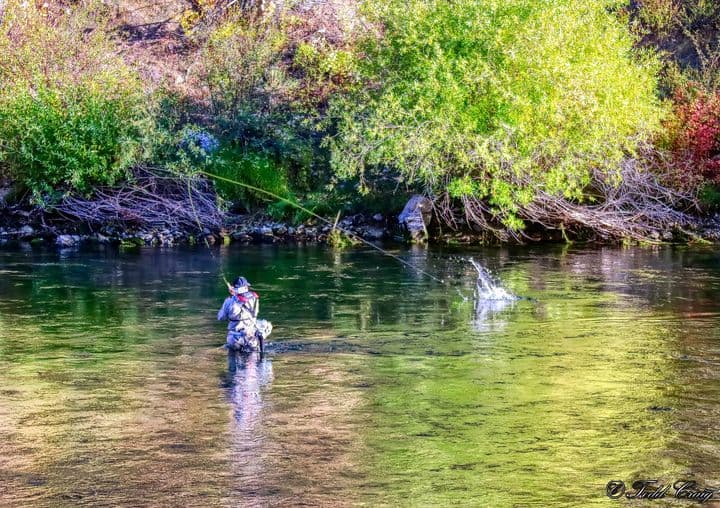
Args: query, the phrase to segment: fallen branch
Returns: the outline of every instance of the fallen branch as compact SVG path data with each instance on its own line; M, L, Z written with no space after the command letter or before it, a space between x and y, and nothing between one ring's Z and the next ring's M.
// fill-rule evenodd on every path
M673 190L661 184L651 172L641 170L633 160L625 162L621 172L621 181L617 183L599 173L594 175L596 204L584 204L569 200L562 196L539 190L532 202L519 208L516 215L527 223L537 224L548 230L558 230L578 234L591 231L605 239L627 239L646 242L658 242L665 232L679 230L691 235L684 229L692 226L696 221L690 211L700 211L694 196ZM531 238L521 231L514 231L502 226L497 216L493 214L484 200L471 196L465 196L462 200L466 224L490 233L502 241L513 240L518 241ZM442 213L437 215L444 221L448 221L448 216L455 217L448 201L440 200ZM519 182L527 186L528 182Z
M91 197L67 196L55 209L66 218L90 224L111 224L161 229L174 228L185 230L197 230L200 224L202 228L219 229L224 225L225 215L218 207L216 196L211 184L204 177L185 175L180 176L163 170L147 168L136 169L134 176L130 181L119 187L105 187L97 189Z

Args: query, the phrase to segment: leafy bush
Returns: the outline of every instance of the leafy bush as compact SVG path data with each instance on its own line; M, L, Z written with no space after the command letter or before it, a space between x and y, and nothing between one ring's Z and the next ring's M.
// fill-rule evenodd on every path
M665 67L661 74L661 91L670 97L677 88L684 88L690 81L703 86L709 91L717 90L720 86L720 3L712 0L645 0L641 2L632 2L620 10L629 19L632 32L638 35L640 46L656 48L661 56Z
M0 31L0 111L0 158L10 175L38 195L56 189L66 189L87 192L96 184L111 184L124 177L126 172L144 153L144 145L153 124L148 100L139 79L116 54L114 45L107 37L102 16L88 4L81 2L71 10L55 12L34 3L11 0L6 4Z
M661 73L660 91L672 101L673 113L664 121L666 130L656 141L660 157L650 156L651 164L662 179L672 187L685 191L697 192L702 202L710 204L714 203L715 189L711 184L720 180L720 3L707 0L680 1L676 0L649 0L635 3L630 9L631 17L636 21L630 25L642 37L641 44L656 47L662 55L664 67Z
M456 2L437 0L366 2L366 17L380 26L380 36L367 37L361 47L361 84L355 94L333 100L332 113L338 120L338 134L329 143L334 168L341 177L365 177L367 173L390 166L399 169L407 182L416 183L438 193L448 190L457 197L468 195L489 201L492 209L509 227L521 226L513 216L517 207L532 201L537 188L580 200L594 170L615 173L621 159L634 149L638 140L658 130L662 111L654 95L656 63L651 57L632 58L633 40L626 29L602 3L580 0L537 2L530 0L460 0Z
M293 57L293 68L304 76L298 94L298 100L310 108L318 106L322 107L331 96L336 93L342 93L346 84L357 71L357 58L349 49L333 47L326 43L311 43L303 41L296 45Z
M666 34L675 29L680 21L681 6L679 0L644 0L640 6L638 13L639 21L644 28L654 33Z
M293 99L297 86L297 81L288 75L283 60L285 55L287 39L283 27L262 19L251 21L241 18L234 18L225 22L211 33L202 54L204 73L203 80L210 92L210 110L213 120L212 126L219 137L237 145L252 153L264 152L268 158L282 161L282 166L295 175L298 184L307 179L306 171L311 166L317 143L313 128L304 114L293 108Z
M270 137L284 138L292 135L292 129L286 127L282 113L279 109L284 105L284 100L297 84L286 74L281 62L286 41L282 28L266 21L251 22L242 18L236 18L224 23L211 33L202 54L204 70L204 81L210 92L210 106L220 136L227 139L240 140L266 139Z
M293 200L294 196L289 187L285 168L274 159L266 153L249 151L231 146L220 149L213 157L208 160L207 167L208 171L221 177L253 186L283 198ZM265 202L276 203L275 208L276 215L283 215L286 211L284 205L277 205L277 199L264 192L259 192L217 178L215 185L218 192L223 199L234 202L239 202L248 210L253 208L258 202Z
M9 168L11 175L36 193L62 188L88 192L97 184L112 184L126 176L125 171L135 164L141 151L142 128L138 125L145 119L142 100L136 103L126 94L111 96L105 91L86 85L77 85L60 90L36 86L35 90L14 90L8 96L0 98L0 145L2 149L2 158Z
M206 35L201 58L203 73L202 80L209 91L209 101L212 124L208 124L220 138L244 148L247 152L267 154L269 158L277 161L286 172L287 179L294 188L305 191L325 185L330 175L328 151L320 145L330 125L325 114L329 97L343 93L356 69L356 56L350 49L350 42L324 39L318 26L325 18L311 10L300 13L290 10L290 2L271 16L256 17L233 13Z
M670 167L676 175L676 185L681 188L697 188L707 182L720 183L720 92L710 93L701 85L696 84L683 90L676 91L674 98L674 115L668 122L668 131L672 156Z

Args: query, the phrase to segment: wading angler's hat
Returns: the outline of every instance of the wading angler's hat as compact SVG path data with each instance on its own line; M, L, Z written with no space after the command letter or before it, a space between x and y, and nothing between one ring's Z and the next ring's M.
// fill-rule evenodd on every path
M250 287L251 285L248 280L244 277L240 276L234 281L233 286L237 288L238 287Z

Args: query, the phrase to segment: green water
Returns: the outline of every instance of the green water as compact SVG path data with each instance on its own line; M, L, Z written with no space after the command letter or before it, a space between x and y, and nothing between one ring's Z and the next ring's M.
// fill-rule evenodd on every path
M679 501L613 501L604 496L606 482L616 479L694 479L707 486L720 488L720 251L711 249L492 249L469 252L394 250L400 257L450 282L444 287L371 250L334 253L328 249L261 247L208 250L169 250L62 252L31 250L0 250L0 506L561 506L690 505ZM270 355L232 363L223 349L224 327L214 317L226 293L217 274L219 263L229 276L246 275L261 295L261 316L275 323ZM493 270L509 290L535 299L504 306L474 306L457 294L471 295L475 272L461 257L471 255Z

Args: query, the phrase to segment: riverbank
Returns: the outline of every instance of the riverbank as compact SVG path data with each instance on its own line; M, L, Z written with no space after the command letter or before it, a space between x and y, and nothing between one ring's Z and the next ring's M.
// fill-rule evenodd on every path
M327 243L334 226L315 220L300 224L278 221L263 215L229 215L221 228L190 228L170 225L161 228L141 227L114 224L94 225L56 218L49 219L38 211L14 210L14 213L0 214L0 246L12 242L25 242L37 245L54 245L60 248L72 247L87 243L111 244L123 247L192 245L197 243L222 244L238 243L243 244L276 243ZM378 213L371 216L356 214L338 220L337 229L350 236L359 237L368 241L403 240L403 233L391 217Z
M168 225L164 227L140 227L116 224L88 224L45 214L36 209L0 209L0 246L19 242L68 248L91 243L114 245L126 248L145 246L167 247L202 243L217 244L327 244L334 226L316 219L299 224L275 220L263 214L241 215L228 215L222 227L202 229ZM346 236L357 237L373 242L381 241L412 242L411 236L394 213L357 214L339 219L337 229ZM697 217L694 223L685 227L658 231L652 238L658 243L673 243L677 244L697 242L720 243L720 213L705 217ZM497 238L465 228L454 230L436 227L437 221L431 220L428 226L428 243L439 245L464 245L497 244ZM575 242L597 244L616 244L623 241L591 234L568 236L563 230L529 226L525 232L525 244Z

